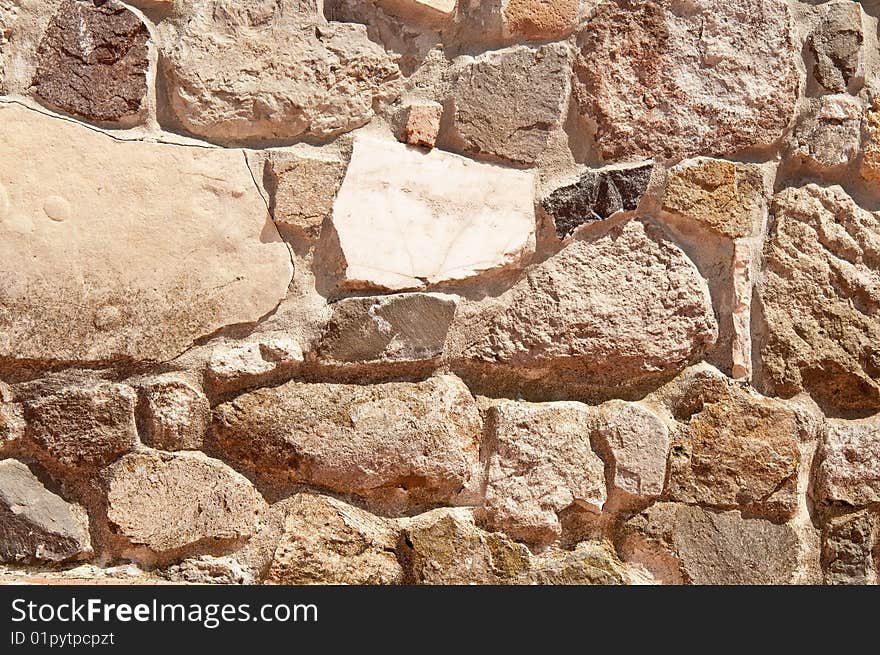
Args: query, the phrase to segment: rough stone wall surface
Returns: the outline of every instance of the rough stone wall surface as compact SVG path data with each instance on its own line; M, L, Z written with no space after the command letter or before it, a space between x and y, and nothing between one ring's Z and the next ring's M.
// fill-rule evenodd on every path
M877 584L880 579L880 58L877 2L774 0L0 0L0 582L107 581L239 584Z

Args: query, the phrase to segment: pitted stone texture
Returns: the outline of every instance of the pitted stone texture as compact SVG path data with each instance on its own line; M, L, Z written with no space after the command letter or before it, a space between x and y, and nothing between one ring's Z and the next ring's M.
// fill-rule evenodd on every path
M669 430L662 420L653 412L642 405L620 401L610 401L600 407L598 419L597 433L610 465L611 473L609 481L611 485L629 494L644 497L658 497L663 491L670 440Z
M720 235L731 238L748 237L758 230L767 207L762 174L756 166L713 159L700 159L686 162L672 169L668 176L663 202L663 210L692 220Z
M371 289L394 290L421 289L520 266L535 251L534 174L480 163L438 150L425 153L395 142L359 136L355 141L352 160L333 209L333 224L338 235L341 276L340 286L347 289Z
M582 113L597 123L596 139L600 153L607 161L647 157L685 158L696 155L722 155L772 144L782 135L793 116L800 77L796 64L798 53L792 38L789 10L784 0L713 0L684 4L670 0L612 0L599 6L579 36L580 53L575 63L574 95Z
M821 450L822 459L819 469L817 484L818 499L831 502L844 503L857 507L880 502L880 421L876 418L850 421L840 420L830 421L825 442Z
M521 37L532 40L542 40L563 37L573 32L577 24L581 2L580 0L509 0L504 8L504 23L505 31L514 37Z
M377 0L379 5L390 12L416 24L439 27L443 25L453 14L456 8L457 0Z
M448 331L455 315L457 296L428 293L407 293L380 297L358 297L344 299L332 304L333 314L318 344L317 353L320 359L344 363L367 362L406 362L436 359L443 354Z
M193 134L226 142L253 139L287 139L300 136L326 138L361 127L373 117L375 104L398 97L398 66L382 47L368 39L365 25L324 22L311 5L306 8L294 1L262 2L256 7L241 7L233 0L199 0L180 19L163 25L162 69L167 79L170 106L180 124Z
M862 156L860 164L860 173L862 178L871 182L880 182L880 97L874 99L864 115L863 122L863 133Z
M268 171L273 189L273 217L277 225L294 231L297 236L310 240L316 240L320 235L322 224L331 214L333 205L347 167L340 158L316 150L308 152L274 151L268 161Z
M811 184L803 187L783 189L774 199L771 209L774 219L764 247L764 275L757 288L767 332L761 351L766 394L790 396L806 389L826 412L867 411L880 408L880 352L880 329L876 316L880 303L880 252L877 237L880 225L877 214L862 210L839 186L823 187Z
M139 418L142 438L145 443L155 448L168 451L200 449L210 420L210 406L206 397L194 384L181 375L169 374L146 381L140 388L141 403L139 413Z
M434 147L440 130L443 108L441 104L433 101L411 102L406 109L406 118L403 133L403 141L409 144L430 148Z
M669 472L665 495L668 499L726 509L739 509L753 516L790 517L798 510L797 477L800 460L797 417L793 411L778 402L754 395L719 376L711 382L692 385L682 399L677 418L682 422L682 428L674 438L669 461Z
M0 106L0 123L5 127L0 149L0 275L7 283L0 287L0 357L28 360L95 363L117 360L165 361L179 355L197 339L227 325L254 322L275 308L286 293L291 274L290 254L274 229L240 152L155 144L121 142L83 127L16 106Z
M482 425L476 405L466 386L454 376L438 376L419 383L390 383L365 386L337 384L308 384L295 382L246 394L215 409L213 434L216 450L263 474L321 486L330 490L361 495L393 511L413 505L458 502L479 482L479 444Z
M102 122L131 122L143 114L144 102L147 92L148 48L149 32L139 17L115 0L90 0L84 1L64 0L51 21L37 51L37 68L30 92L43 104L86 119Z
M18 2L13 2L13 0L0 0L0 93L5 93L5 59L4 52L12 36L13 28L19 12Z
M706 282L685 255L669 241L649 237L643 224L632 220L591 241L575 241L553 257L529 270L527 276L499 298L500 303L468 346L464 355L480 361L526 367L576 368L586 381L599 385L616 386L639 381L682 367L699 356L716 341L717 327Z
M585 172L576 183L558 188L542 201L542 207L553 218L557 235L561 240L570 235L582 224L607 218L620 211L632 211L637 208L650 183L653 169L653 164L624 168L611 168Z
M877 583L877 572L874 556L875 549L880 548L880 531L878 527L880 520L877 515L867 511L830 518L824 528L822 558L825 584L838 585L864 585Z
M390 522L333 498L309 493L300 493L280 503L285 512L284 529L268 572L267 581L274 584L355 584L359 585L398 584L403 583L403 570L396 557L397 531Z
M26 425L26 439L63 466L91 468L105 466L133 448L137 440L135 417L136 393L127 385L99 381L92 383L82 383L37 393L23 402Z
M247 479L219 461L198 453L182 453L168 454L152 451L134 453L126 456L102 472L107 488L107 516L113 530L126 538L135 546L145 546L160 555L173 555L181 549L207 542L242 540L251 536L267 508L264 500Z
M861 144L861 128L863 108L860 100L846 94L827 95L809 100L784 148L787 157L796 158L804 165L819 173L827 172L831 169L847 167L858 158Z
M626 522L624 528L623 557L626 562L646 560L648 566L660 559L665 559L672 571L664 571L664 582L676 584L687 583L699 585L788 584L794 582L798 563L799 542L797 534L791 526L775 524L762 519L743 518L739 511L715 512L703 508L673 503L658 503Z
M455 137L461 140L468 152L491 155L518 163L531 164L538 160L546 147L552 130L561 126L568 98L570 81L570 57L568 48L563 44L551 44L535 49L522 46L487 53L474 58L465 58L455 63L451 71Z
M562 531L558 513L576 503L599 513L606 499L604 463L592 449L590 439L595 416L591 407L574 402L534 403L507 401L489 408L486 417L489 449L485 509L485 521L492 529L500 531L515 539L536 543L551 542L559 538Z
M863 33L860 4L854 2L828 2L822 6L823 15L821 20L807 40L807 44L815 60L813 64L810 85L815 84L819 93L838 93L857 91L863 81L864 73Z
M60 562L73 559L84 559L92 554L89 532L89 522L85 511L80 505L66 503L62 498L47 490L23 463L10 459L0 460L0 540L0 561L10 563L23 563Z

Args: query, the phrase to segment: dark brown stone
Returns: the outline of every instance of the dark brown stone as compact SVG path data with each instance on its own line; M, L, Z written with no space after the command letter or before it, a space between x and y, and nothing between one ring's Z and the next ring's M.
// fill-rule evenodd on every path
M825 583L835 585L862 585L870 583L874 575L873 552L877 535L877 519L868 510L857 513L833 518L829 520L825 527L823 543L822 560Z
M808 45L816 60L813 70L813 76L821 89L829 93L840 93L855 89L849 88L859 76L863 38L860 6L854 2L829 3L824 17L808 40Z
M139 114L147 91L146 72L149 66L147 42L150 35L145 25L134 13L115 1L99 0L82 1L64 0L49 24L37 51L37 70L32 83L32 93L41 102L65 112L100 122L118 122L132 119Z

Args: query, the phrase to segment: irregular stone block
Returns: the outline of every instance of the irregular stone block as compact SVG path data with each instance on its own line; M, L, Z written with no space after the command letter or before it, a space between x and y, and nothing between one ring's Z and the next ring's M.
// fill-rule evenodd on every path
M23 463L10 459L0 460L0 561L10 563L22 563L59 562L75 559L83 559L92 555L88 517L82 506L65 502L62 498L47 490Z
M830 2L822 5L823 17L808 39L807 44L815 59L812 69L812 76L821 93L842 93L848 91L858 91L864 76L864 54L862 48L864 39L861 18L861 8L857 2Z
M818 498L825 501L845 503L857 507L880 502L880 421L873 418L853 421L836 420L830 421L825 441L821 449L822 460L819 469L817 483Z
M855 585L876 584L877 576L873 554L878 540L877 517L866 511L832 518L825 524L822 557L825 584L838 585Z
M135 416L136 393L127 385L98 381L63 387L46 393L39 393L23 401L27 439L62 465L72 467L98 467L105 466L133 448L138 440Z
M439 133L443 108L440 103L424 101L417 103L411 103L406 109L406 118L403 133L403 141L411 145L422 146L429 148L434 148Z
M459 502L480 481L479 447L482 425L475 402L466 386L454 376L443 375L417 383L391 383L366 386L337 384L309 384L294 382L245 394L215 409L213 437L217 451L263 474L321 486L330 490L361 495L391 509L422 504Z
M566 238L584 223L607 218L621 211L632 211L637 208L650 183L653 168L653 164L624 168L611 168L585 172L576 183L558 188L542 201L542 207L553 218L557 235L561 239Z
M847 166L858 158L861 144L861 128L863 108L859 99L845 94L827 95L809 100L784 148L787 157L797 159L804 165L819 173L824 173L831 169Z
M619 401L612 401L601 406L598 415L597 434L604 450L603 455L609 462L611 469L610 484L626 493L643 497L659 496L663 491L670 441L669 430L661 419L650 410L638 404Z
M457 296L423 293L407 293L380 297L358 297L343 299L332 304L333 314L317 346L318 358L338 362L409 362L435 359L443 355L447 334L456 312Z
M643 157L679 159L697 155L722 155L773 144L784 132L794 114L800 78L796 62L799 55L793 39L789 9L784 0L710 0L687 4L686 9L669 0L612 0L599 5L579 35L573 92L581 113L597 122L596 140L600 153L608 162Z
M751 310L754 284L753 275L754 247L750 241L737 239L733 245L733 254L731 266L733 281L733 307L731 313L733 328L731 338L731 375L733 379L750 381L753 373L752 357Z
M486 420L489 449L484 517L491 529L501 531L513 538L535 543L555 541L562 533L558 513L576 503L600 513L606 499L604 464L591 447L590 438L595 416L591 407L574 402L558 402L537 404L508 401L489 407Z
M581 542L572 550L551 547L538 556L532 558L532 568L527 579L531 584L552 585L614 585L629 584L629 576L624 565L620 562L611 544L606 541Z
M147 71L149 67L148 41L150 36L146 27L137 15L115 0L92 0L86 1L64 0L59 6L46 31L36 53L37 69L33 79L31 92L39 101L48 106L92 121L132 123L143 117L144 102L147 91Z
M168 451L201 449L204 436L210 421L210 406L208 400L200 390L183 376L169 374L149 380L140 387L141 405L139 416L141 435L146 444L158 449Z
M218 460L212 459L201 453L181 453L169 454L150 451L129 454L102 472L107 488L107 517L113 530L126 538L135 546L146 546L157 554L173 556L181 549L208 543L246 539L254 534L257 525L267 508L266 503L248 480Z
M525 367L576 368L585 381L599 385L613 386L631 383L682 367L705 352L717 339L717 327L706 282L682 252L667 240L649 237L641 223L631 220L590 241L575 241L553 257L529 270L527 276L498 299L498 306L470 339L464 355L479 361Z
M300 493L282 502L286 515L283 532L268 573L267 582L274 584L354 584L358 585L399 584L403 583L403 570L396 556L397 531L390 522L333 498L309 493Z
M720 235L731 238L749 237L758 230L767 207L762 174L756 166L713 159L700 159L684 163L672 169L669 174L663 199L663 210L692 220Z
M438 150L424 153L400 144L359 136L355 141L352 159L333 209L333 224L338 235L342 288L397 290L418 289L520 266L535 250L534 180L532 174L479 163Z
M5 51L13 32L13 27L16 21L19 10L18 3L11 0L0 0L0 93L6 93L5 84Z
M304 361L304 355L298 342L284 335L258 334L250 341L242 343L220 343L213 348L206 370L206 382L215 392L224 392L249 386L268 379L275 373L279 371L295 369Z
M569 49L563 44L551 44L535 49L519 46L462 59L455 63L451 71L455 137L461 141L468 152L487 154L518 163L531 164L538 160L546 147L552 130L561 126L569 94L570 62Z
M576 28L580 8L581 0L509 0L504 9L504 19L505 31L513 36L534 40L542 40L563 37L571 33Z
M250 139L288 139L300 136L326 138L361 127L373 117L373 105L398 97L399 70L393 58L380 46L368 39L365 25L323 22L310 2L306 8L289 0L261 4L255 9L231 0L198 0L177 20L163 23L162 69L166 77L170 107L182 126L193 134L226 142Z
M277 225L293 230L301 238L316 240L320 235L323 222L331 215L333 205L347 167L339 158L316 149L308 152L273 151L268 161L268 170L273 188L272 199L273 216Z
M863 116L863 134L862 155L860 163L860 174L863 179L872 182L880 182L880 98L875 98Z
M877 346L880 328L874 317L880 306L876 235L880 227L879 215L862 210L839 186L821 187L811 184L802 187L784 189L774 198L771 209L774 218L764 246L764 275L757 285L758 296L767 328L761 349L765 394L792 396L806 389L825 411L864 411L880 409L880 351Z
M118 360L164 361L179 355L196 340L227 325L254 322L275 308L285 295L291 276L290 253L275 232L240 151L120 141L68 121L51 118L15 105L0 106L0 122L5 133L0 146L0 276L7 281L0 290L0 357L57 362L101 363Z
M624 561L642 563L660 574L662 581L674 584L687 583L701 585L791 584L795 579L798 563L799 541L796 531L788 525L778 525L762 519L743 518L738 511L716 512L698 507L672 503L658 503L626 522L623 549Z

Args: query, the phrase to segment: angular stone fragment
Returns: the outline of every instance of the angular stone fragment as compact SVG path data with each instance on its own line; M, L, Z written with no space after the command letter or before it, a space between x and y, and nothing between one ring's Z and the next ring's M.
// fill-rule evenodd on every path
M878 521L876 516L866 511L832 518L825 524L822 557L825 584L838 585L854 585L877 584L877 575L874 559L874 551L877 546L878 534Z
M532 584L549 585L615 585L628 584L629 579L625 568L619 560L611 544L605 541L599 542L581 542L571 551L551 547L537 557L533 557L531 570L527 581Z
M220 343L215 346L207 364L206 381L214 391L223 392L252 385L262 380L267 380L277 372L295 370L304 360L302 349L298 342L286 335L260 334L243 343Z
M629 494L645 497L659 496L663 491L670 440L668 428L658 416L642 405L620 401L612 401L601 406L599 411L597 433L610 460L611 470L610 484Z
M796 63L798 52L793 40L789 10L784 0L708 0L684 5L670 0L613 0L600 4L579 36L573 91L581 112L597 123L596 139L600 153L607 161L646 157L683 158L696 155L721 155L772 144L781 136L793 116L800 78Z
M41 102L53 108L93 121L130 123L142 117L147 90L148 50L149 31L137 15L115 0L63 0L49 25L36 53L37 67L30 92Z
M752 165L703 158L681 164L670 171L663 200L663 210L695 221L716 233L726 237L737 238L750 236L758 229L767 205L762 175L759 169Z
M290 254L273 227L240 152L173 145L122 142L65 120L50 118L18 106L0 106L3 135L0 148L0 278L8 281L0 287L0 357L39 361L99 363L115 360L165 361L178 355L196 339L229 324L254 322L276 307L286 293L291 274Z
M534 543L555 541L562 533L558 513L576 503L599 513L606 498L604 463L592 449L590 441L594 416L592 408L575 402L558 402L537 404L507 401L491 407L486 414L489 444L485 508L485 520L491 529L501 531L513 538Z
M456 8L457 0L379 0L378 4L392 13L414 22L422 24L438 26L450 18Z
M830 421L825 442L821 448L822 459L819 469L817 484L818 498L825 501L844 503L857 507L880 502L880 422L875 418L849 421L841 420Z
M793 411L776 401L761 398L719 378L713 383L691 387L682 402L688 404L687 416L682 416L683 428L674 439L669 462L669 472L665 496L670 499L688 503L696 503L727 509L736 508L750 514L771 517L791 517L798 509L797 476L800 460L797 417Z
M165 22L161 66L167 79L169 104L180 124L195 135L225 141L252 139L287 139L299 136L326 138L360 127L372 118L374 104L397 97L399 71L394 59L381 47L368 39L365 25L323 22L310 2L306 8L292 0L261 4L255 10L231 0L199 0L175 22Z
M863 134L862 155L860 165L860 174L862 178L871 182L880 182L880 98L875 98L864 115L863 122Z
M202 447L203 439L210 421L210 405L203 392L181 375L168 374L150 380L141 386L140 392L141 398L139 421L142 439L146 444L158 449L170 451L181 450L197 450Z
M861 9L857 2L830 2L822 6L824 14L818 25L808 38L807 44L815 59L812 70L812 77L821 93L842 93L848 91L858 91L864 76L863 32L862 28Z
M272 200L273 216L276 224L294 231L298 237L314 240L320 236L322 224L331 214L334 201L347 167L339 158L316 149L312 152L273 151L268 162L268 169L273 189Z
M23 463L10 459L0 460L0 562L19 563L59 562L74 559L84 559L92 554L88 517L81 506L65 502L62 498L47 490Z
M443 375L417 383L391 383L366 386L337 384L309 384L294 382L245 394L215 409L213 437L216 450L263 474L321 486L337 492L359 494L393 511L403 507L429 503L450 503L465 498L479 480L479 444L482 425L476 405L466 386L454 376Z
M268 573L267 582L275 584L354 584L360 585L399 584L403 583L403 571L396 555L397 532L388 521L330 497L306 493L300 493L282 502L286 513L283 532Z
M794 582L798 561L799 545L797 533L788 525L778 525L762 519L743 518L738 511L716 512L698 507L672 503L658 503L626 522L623 549L624 561L643 563L665 582L675 584L687 583L699 585L788 584Z
M241 540L250 537L267 508L265 501L247 479L224 464L201 453L182 453L168 454L152 451L129 454L102 472L107 486L107 516L115 532L124 536L135 546L145 546L160 555L173 555L175 551L205 542Z
M879 215L862 210L839 186L822 187L810 184L803 187L783 189L774 199L771 210L774 217L764 248L764 275L757 288L766 329L762 351L765 394L790 396L806 389L823 409L834 411L864 411L880 409L880 350L877 346L880 329L875 317L880 305L880 277L878 273L877 234L880 229Z
M568 98L570 83L570 57L568 48L563 44L551 44L535 49L519 46L457 61L451 71L455 137L461 141L468 152L485 154L524 164L531 164L538 160L547 145L552 130L561 126Z
M102 381L67 386L25 399L23 405L26 424L25 438L65 467L98 467L105 466L133 448L137 440L135 417L136 394L130 386Z
M717 327L706 282L682 252L668 241L649 237L641 223L632 221L616 226L592 241L575 241L553 257L530 270L527 276L499 298L499 305L471 340L464 354L479 361L525 367L575 368L588 383L614 386L632 383L681 367L704 352L717 338Z
M784 148L786 155L791 158L796 158L804 165L820 173L839 167L845 167L856 160L859 154L861 140L862 104L858 99L846 94L826 95L819 98L809 100Z
M731 315L733 326L731 338L731 376L737 380L751 380L753 371L752 358L751 310L753 294L753 275L754 247L749 240L737 239L733 245L733 255L731 266L733 281L733 304Z
M417 103L411 103L406 110L406 119L403 134L403 140L409 144L431 148L435 146L440 127L443 108L440 103L424 101Z
M397 362L429 360L442 356L448 331L456 312L457 297L443 294L429 293L407 293L380 297L358 297L343 299L332 304L333 314L318 344L317 353L319 358L337 362Z
M577 24L581 0L509 0L504 9L504 19L505 31L513 36L522 37L533 40L541 40L562 37L571 33Z
M632 211L637 208L650 183L653 164L624 168L611 168L585 172L576 183L558 188L542 201L542 207L554 220L557 235L561 240L570 235L581 225L588 222L605 219L620 211Z
M358 136L347 173L333 209L333 223L338 237L341 262L341 287L348 289L375 289L396 290L417 289L519 266L533 252L535 244L534 185L532 173L483 164L437 150L424 153L395 142L389 142Z

